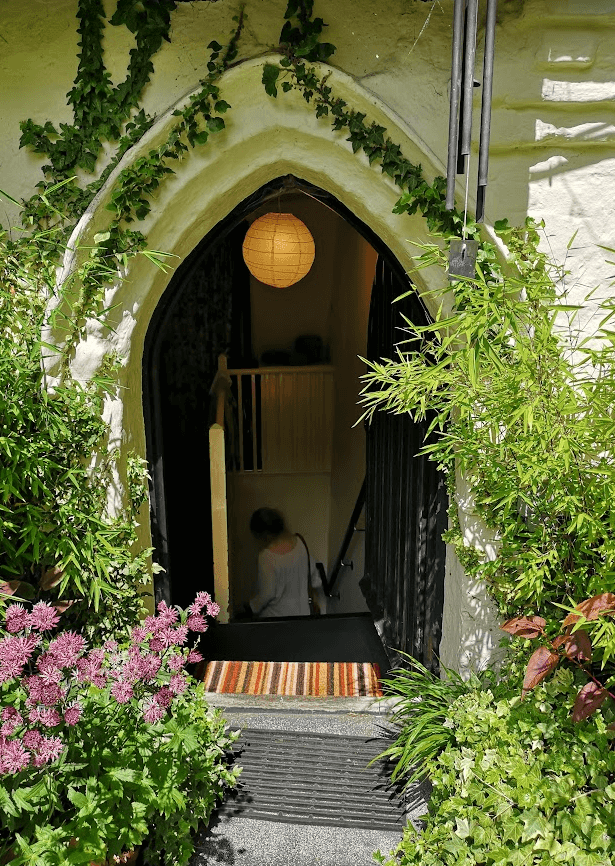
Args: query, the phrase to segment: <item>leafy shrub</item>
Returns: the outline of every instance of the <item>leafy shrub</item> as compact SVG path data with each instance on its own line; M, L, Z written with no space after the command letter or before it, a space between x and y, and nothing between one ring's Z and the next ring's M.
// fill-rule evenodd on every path
M473 673L466 682L457 672L442 667L442 677L437 677L415 659L400 653L408 659L409 666L394 670L389 678L381 680L386 700L393 699L397 700L389 721L398 731L395 741L374 760L385 759L394 766L391 776L393 782L405 780L405 787L427 776L427 763L435 758L452 740L452 732L447 720L451 705L460 697L488 687L494 679L493 671L488 670L479 675Z
M511 268L501 269L489 244L483 243L474 279L457 279L437 292L440 311L434 323L420 327L407 322L407 342L400 343L397 358L371 363L363 399L368 416L378 408L420 419L432 412L434 432L424 450L453 480L458 472L470 486L474 509L493 532L495 554L491 559L464 538L452 496L451 527L446 538L454 543L468 575L485 581L506 617L529 613L542 615L549 628L558 626L556 604L577 603L591 595L615 590L615 462L613 408L615 393L615 344L611 332L615 306L613 299L602 301L594 312L602 321L593 339L578 340L574 318L582 308L568 304L565 272L538 249L543 226L528 218L524 227L512 229L504 219L494 226L509 249ZM602 635L594 637L593 648L599 662L615 654L615 621L605 621ZM425 246L418 267L447 267L447 252L435 244ZM415 351L414 337L420 339L422 351Z
M53 351L41 338L48 323L46 309L48 299L56 293L56 266L66 248L60 228L14 239L0 230L0 521L0 589L48 599L60 595L79 602L69 616L73 623L90 634L110 633L135 622L142 611L141 588L149 579L148 550L133 552L137 514L146 493L144 465L134 458L128 458L130 494L125 510L114 518L107 513L107 496L117 454L108 450L106 424L101 416L104 396L114 386L111 368L87 385L74 381L67 368L53 390L49 390L40 357ZM22 581L22 587L7 587L8 581ZM97 280L102 286L105 276L101 271Z
M604 658L600 668L592 664L592 639L608 630L608 621L604 618L615 616L615 593L605 592L584 600L571 609L561 624L562 631L547 645L543 644L534 651L529 659L523 682L523 694L534 688L562 663L574 664L584 674L586 679L575 699L572 715L573 721L582 721L598 709L609 697L615 702L615 695L609 689L615 682L614 666L612 661L605 663ZM545 636L546 621L540 616L514 618L501 625L502 630L514 636L522 636L529 640Z
M615 715L610 707L602 709L583 722L573 723L568 709L578 689L575 672L561 667L550 680L541 684L522 701L518 695L496 697L491 690L476 691L463 695L451 704L444 724L450 731L450 743L426 766L434 788L423 832L407 828L394 860L376 854L378 861L397 866L471 866L545 866L560 863L573 863L577 866L612 866L615 862L615 752L612 747L613 732L608 728Z
M193 851L190 830L208 816L225 785L233 785L237 772L226 767L225 752L234 738L226 733L223 719L205 705L203 684L195 687L183 670L185 663L201 660L199 653L184 647L189 629L199 632L207 628L206 615L216 616L219 609L204 592L184 614L160 602L158 612L133 629L129 641L122 646L113 640L88 651L84 638L71 630L49 635L59 617L52 606L40 601L30 611L14 603L6 609L6 634L0 641L0 804L4 818L0 833L0 860L14 865L100 862L140 844L151 833L154 862L163 851L166 866L185 864Z

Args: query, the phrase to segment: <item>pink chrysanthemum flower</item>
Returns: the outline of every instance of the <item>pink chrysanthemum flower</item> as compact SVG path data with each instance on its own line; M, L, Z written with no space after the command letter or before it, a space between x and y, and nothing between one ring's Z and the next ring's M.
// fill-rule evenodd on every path
M40 642L40 637L37 635L16 635L4 637L0 641L0 683L8 681L22 674L24 668L36 647Z
M166 645L160 636L155 636L150 639L148 644L151 651L154 652L163 652L166 647Z
M118 642L115 640L110 639L104 642L103 647L108 651L113 651L117 650L118 646Z
M179 646L183 646L188 638L188 632L189 630L187 625L180 625L173 629L169 629L169 640L170 644L175 644Z
M37 750L44 739L42 734L37 730L29 730L24 733L22 738L22 742L25 747L31 750Z
M25 683L28 693L30 701L43 704L48 707L53 706L61 701L64 697L66 693L66 689L55 682L49 682L42 677L37 675L26 678Z
M174 695L181 695L186 691L188 684L186 677L182 673L177 673L172 675L169 682L169 690Z
M55 661L57 667L62 668L74 666L83 651L85 647L85 639L80 635L74 632L68 631L63 633L50 642L47 653L50 658Z
M46 602L40 601L34 605L29 618L29 624L32 629L40 632L48 630L56 626L60 618L58 613L54 607Z
M220 606L216 602L212 602L207 605L207 612L210 617L215 618L220 612Z
M59 737L43 737L41 742L37 749L37 752L34 758L34 764L38 767L57 759L63 750L64 745Z
M40 642L40 637L37 635L32 635L22 636L16 635L14 636L8 636L0 640L0 664L7 664L14 661L23 666L30 658L34 650Z
M156 618L158 626L158 628L163 627L167 627L175 623L178 619L178 612L175 608L167 606L166 602L162 601L158 603L157 608L158 614Z
M82 706L78 703L74 702L64 711L64 721L68 726L72 726L76 725L79 721L81 717L82 713Z
M23 721L23 717L15 707L8 706L3 708L1 716L2 721L16 720L19 725Z
M144 719L148 724L153 724L159 720L164 716L164 710L156 701L151 701L146 706L143 713Z
M203 660L202 654L197 650L191 650L187 657L186 662L190 664L195 664Z
M162 707L166 709L171 705L173 699L173 695L169 686L162 686L159 690L154 696L154 700Z
M148 633L144 627L140 626L135 626L131 631L131 643L134 645L142 643L145 639Z
M30 721L37 721L46 727L55 727L61 723L61 716L55 708L51 708L39 707L32 711L29 716ZM33 713L36 716L33 718Z
M5 707L2 711L1 718L3 723L0 729L0 736L7 737L14 733L17 727L23 723L23 716L13 707Z
M128 702L133 696L133 688L129 683L123 682L115 682L111 689L111 693L118 703L123 704Z
M157 629L158 622L155 616L150 615L145 618L142 628L143 628L146 634L155 633Z
M12 603L6 608L5 615L5 626L7 631L11 633L17 633L26 629L30 624L30 615L23 605L16 603Z
M141 656L139 663L139 678L145 682L153 680L160 669L162 663L160 658L153 654L149 654L146 656Z
M188 608L189 612L193 614L199 614L206 607L210 604L212 600L210 594L203 591L201 591L196 594L195 600Z
M167 662L168 668L172 671L176 672L182 669L184 665L185 661L184 656L177 654L173 654L168 658Z
M191 614L186 621L186 625L189 630L197 632L203 632L207 630L208 626L206 620L204 616L200 614Z
M0 774L15 774L26 768L30 763L30 755L20 741L5 741L0 743Z
M54 658L47 653L42 653L37 660L36 667L38 668L40 675L45 681L50 682L58 683L62 680L63 676L62 670L58 667Z

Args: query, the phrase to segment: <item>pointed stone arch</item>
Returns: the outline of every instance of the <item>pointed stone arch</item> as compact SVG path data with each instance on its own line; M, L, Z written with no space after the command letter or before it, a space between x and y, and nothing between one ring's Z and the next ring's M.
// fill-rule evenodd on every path
M174 167L175 172L160 188L149 215L137 226L146 235L149 247L175 254L180 262L198 245L199 241L249 195L276 177L290 173L330 193L378 236L407 271L412 270L415 244L434 242L421 214L399 216L392 212L400 193L396 185L362 154L354 154L344 131L333 132L328 118L319 119L298 93L280 94L276 100L266 95L261 82L263 65L278 58L264 57L241 63L224 74L220 84L221 96L231 105L223 132L211 135L207 144L196 148ZM94 376L110 352L122 364L117 394L107 399L104 412L110 428L110 443L119 447L121 455L132 449L143 456L146 452L141 375L145 336L155 310L173 275L155 269L143 256L130 260L123 280L109 286L105 298L106 320L88 322L86 336L77 347L72 364L73 375L84 382ZM412 162L421 164L428 180L444 172L443 166L410 126L353 78L338 70L322 66L331 87L348 105L385 127L389 136ZM109 221L108 206L118 173L163 142L176 121L172 111L189 101L190 93L161 116L141 141L129 151L88 208L72 235L59 281L66 280L79 264L82 249L92 244L95 233L104 231ZM421 270L413 281L427 308L434 313L434 302L428 292L441 286L445 275L437 268ZM463 637L457 625L458 592L445 597L444 623L449 622L447 639L453 656ZM447 566L447 583L454 587L462 583L463 570L452 555ZM110 491L111 508L122 499L122 461L120 457L116 489ZM485 623L482 649L489 650L494 646L491 623ZM143 515L140 538L145 547L150 545L149 520ZM47 340L61 342L61 334L48 333ZM48 360L48 373L53 377L53 361ZM455 663L447 652L444 664Z

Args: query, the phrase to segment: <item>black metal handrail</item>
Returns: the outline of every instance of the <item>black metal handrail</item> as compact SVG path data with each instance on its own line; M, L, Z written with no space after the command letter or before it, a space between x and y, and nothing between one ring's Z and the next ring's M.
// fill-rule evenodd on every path
M323 582L324 589L327 596L331 596L333 588L339 576L341 570L346 564L345 557L355 532L357 523L365 503L366 489L366 479L364 478L347 528L338 554L335 561L330 577L324 577ZM324 565L321 572L321 579L324 573ZM317 567L323 564L317 563Z

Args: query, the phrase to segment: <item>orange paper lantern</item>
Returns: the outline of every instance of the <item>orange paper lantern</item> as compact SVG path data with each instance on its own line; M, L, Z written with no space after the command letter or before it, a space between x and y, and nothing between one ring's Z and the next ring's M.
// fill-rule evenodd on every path
M268 213L254 221L247 232L243 244L243 255L245 263L254 277L267 285L283 288L292 285L300 280L310 271L315 255L315 247L312 235L303 222L292 214L284 213Z

